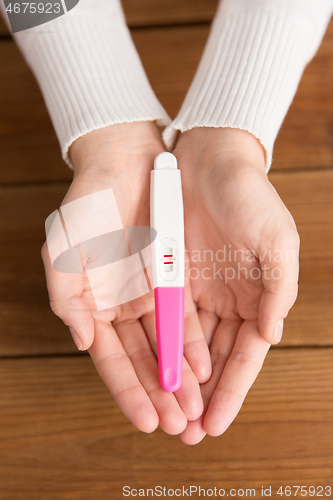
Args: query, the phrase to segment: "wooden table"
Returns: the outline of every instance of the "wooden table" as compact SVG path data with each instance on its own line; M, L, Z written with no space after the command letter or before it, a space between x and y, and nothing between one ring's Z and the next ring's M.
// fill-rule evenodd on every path
M159 485L171 488L194 485L209 488L256 488L257 497L261 497L261 487L272 488L272 498L286 498L275 494L280 486L333 486L333 283L332 245L333 238L333 21L329 27L319 51L306 70L293 103L277 139L270 179L296 220L301 238L301 265L299 299L287 318L283 343L270 351L262 371L250 392L238 417L226 433L218 438L206 438L198 446L190 447L158 430L150 436L138 432L121 413L98 376L88 355L77 352L66 327L49 310L40 250L44 237L44 219L58 206L70 183L71 173L62 160L56 138L37 84L2 22L0 26L0 263L0 500L49 500L58 499L101 500L126 498L121 494L123 486L150 488ZM216 6L216 0L124 0L124 6L133 37L156 94L171 116L175 116L193 76L205 42Z

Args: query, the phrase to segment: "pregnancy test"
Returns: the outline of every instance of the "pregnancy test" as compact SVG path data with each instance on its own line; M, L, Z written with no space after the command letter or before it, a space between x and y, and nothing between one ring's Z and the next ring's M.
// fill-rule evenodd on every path
M164 152L155 157L154 168L151 173L151 198L150 203L151 225L157 232L157 236L152 245L154 292L158 358L160 385L166 392L175 392L181 387L182 379L184 335L184 225L183 204L180 171L177 167L177 158L169 152Z

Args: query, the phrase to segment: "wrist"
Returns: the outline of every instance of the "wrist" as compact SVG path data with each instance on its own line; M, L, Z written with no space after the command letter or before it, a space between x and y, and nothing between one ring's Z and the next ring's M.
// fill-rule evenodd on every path
M196 127L188 131L181 133L177 143L176 150L178 154L188 156L190 151L194 163L202 170L209 169L218 163L219 169L223 170L224 168L228 170L247 167L255 169L266 175L266 153L264 148L258 139L252 134L244 130L231 128Z
M132 123L123 123L111 125L88 133L75 140L70 147L69 154L73 167L75 176L88 171L104 170L105 171L117 172L117 170L124 172L130 172L133 167L136 170L144 170L152 168L152 162L155 156L160 152L164 150L162 140L158 128L154 122L134 122Z

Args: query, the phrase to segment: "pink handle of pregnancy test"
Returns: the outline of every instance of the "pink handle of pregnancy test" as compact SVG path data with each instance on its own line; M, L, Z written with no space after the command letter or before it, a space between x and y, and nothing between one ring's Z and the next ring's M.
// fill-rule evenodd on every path
M158 287L154 289L157 343L160 383L162 388L168 392L175 392L181 387L182 379L183 357L184 333L184 287Z

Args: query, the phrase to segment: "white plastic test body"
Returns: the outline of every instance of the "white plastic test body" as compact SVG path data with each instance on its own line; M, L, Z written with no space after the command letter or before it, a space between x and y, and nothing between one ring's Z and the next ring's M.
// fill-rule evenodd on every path
M166 152L160 154L155 158L154 169L151 173L151 226L158 232L152 247L156 326L159 370L161 387L168 392L175 392L181 387L182 377L184 332L184 226L183 203L180 171L177 167L177 161L174 155Z

